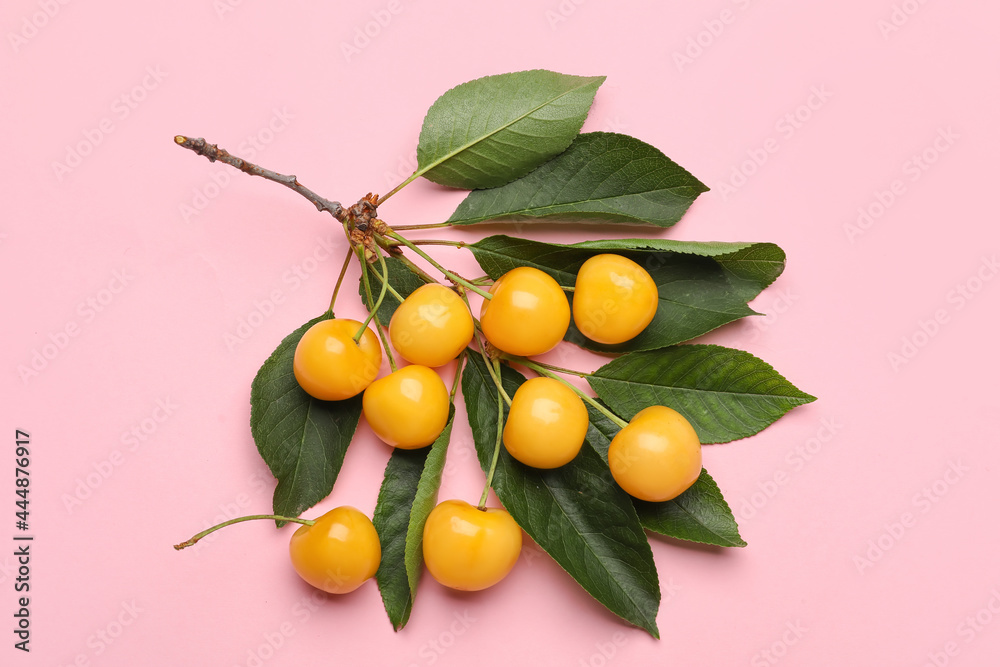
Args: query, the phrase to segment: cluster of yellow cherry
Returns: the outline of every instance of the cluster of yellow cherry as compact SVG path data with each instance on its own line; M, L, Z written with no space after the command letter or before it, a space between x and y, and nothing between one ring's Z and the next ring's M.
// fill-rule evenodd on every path
M305 332L295 349L293 371L302 389L323 401L343 400L363 393L363 413L374 434L394 448L415 449L431 445L447 425L451 395L435 369L456 359L472 343L477 327L466 300L453 289L432 282L416 289L398 306L387 329L393 348L410 363L377 380L383 356L377 334L356 320L330 319L318 322ZM641 333L653 319L659 302L657 286L647 271L623 255L601 254L589 258L578 271L571 308L563 288L550 275L529 266L514 268L493 283L481 307L479 326L492 355L544 372L530 357L548 352L564 339L571 317L581 333L595 342L612 345L626 342ZM459 590L480 590L496 584L510 572L518 558L522 543L521 529L504 509L473 505L461 500L444 500L433 509L424 524L422 550L427 570L441 584ZM696 482L702 467L701 446L693 427L681 414L665 406L651 406L637 413L612 440L608 452L609 469L617 483L631 496L654 503L673 499ZM548 371L523 383L511 399L501 438L510 456L530 467L549 469L567 464L580 452L590 423L580 390ZM353 591L377 572L381 558L380 539L369 517L353 507L343 505L298 528L290 542L292 566L306 582L330 593Z

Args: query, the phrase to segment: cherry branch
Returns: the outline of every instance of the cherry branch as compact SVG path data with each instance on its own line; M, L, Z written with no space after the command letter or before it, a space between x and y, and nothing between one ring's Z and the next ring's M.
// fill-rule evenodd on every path
M174 137L175 142L180 146L190 150L212 162L218 161L223 162L247 174L260 177L280 184L293 190L308 200L321 212L328 212L335 218L342 222L347 219L348 213L340 203L326 199L299 183L295 175L284 175L258 166L234 155L214 144L209 144L202 138L194 139L179 135Z

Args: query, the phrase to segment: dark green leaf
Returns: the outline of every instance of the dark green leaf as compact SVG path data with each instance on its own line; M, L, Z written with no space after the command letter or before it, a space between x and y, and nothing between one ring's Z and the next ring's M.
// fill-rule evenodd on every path
M422 279L410 271L402 261L389 256L386 261L389 277L389 285L404 299L425 283ZM391 292L387 292L378 311L378 317L381 324L387 327L400 302ZM370 266L370 284L373 300L377 300L382 286L381 279L381 265L377 262ZM368 301L365 290L363 279L359 277L359 293L365 306L370 310L372 305Z
M725 547L745 547L746 543L741 536L734 516L717 485L706 470L702 469L701 475L689 489L673 500L659 503L653 503L636 500L634 502L642 525L648 530L674 538Z
M292 366L295 348L303 333L316 322L330 318L330 313L325 313L295 330L284 339L260 368L251 386L251 432L260 454L278 481L273 498L274 514L295 517L329 495L342 466L345 455L359 421L362 409L360 396L343 401L326 402L311 397L300 387L294 376Z
M800 391L765 362L747 352L714 345L682 345L660 350L630 353L613 360L588 377L588 381L601 399L616 413L627 419L650 405L664 405L679 411L691 422L703 444L728 442L755 434L775 421L792 408L816 400L813 396Z
M627 135L597 132L582 134L562 153L521 178L501 187L471 192L448 220L453 224L466 225L492 220L515 221L541 219L563 221L602 221L651 224L666 228L679 221L696 197L709 188L654 147Z
M735 518L717 486L704 468L694 485L674 500L658 503L653 503L632 499L641 523L647 530L679 539L726 547L741 547L747 545L740 536ZM588 441L606 462L609 444L619 430L619 426L589 405L590 421Z
M660 599L659 585L650 547L629 498L613 480L606 464L591 446L585 446L571 464L552 470L539 470L519 464L502 447L492 487L500 501L526 533L596 599L615 614L659 637L655 621ZM463 393L478 455L483 469L488 470L493 455L498 414L497 390L481 357L471 354L462 379ZM502 375L505 389L511 396L525 379L520 374L505 366Z
M424 120L418 143L418 169L414 176L422 175L432 181L447 186L470 189L500 186L524 175L566 149L577 135L587 115L595 94L605 77L583 77L566 75L544 70L533 70L484 77L460 85L448 91L431 106Z
M422 534L426 518L435 505L443 471L454 418L454 406L451 406L446 428L431 446L414 450L394 449L386 468L373 519L382 546L382 558L376 577L386 611L395 631L405 626L411 611L422 568Z
M704 243L655 239L623 239L587 242L570 245L550 244L500 235L488 237L469 246L483 270L495 279L517 266L531 266L546 272L564 286L574 286L579 267L591 256L608 252L624 255L644 267L656 283L659 291L659 306L653 322L635 338L617 346L602 345L586 339L573 324L565 338L588 349L611 352L621 352L661 348L691 339L744 316L757 314L746 304L780 274L784 266L785 253L776 245L767 243Z

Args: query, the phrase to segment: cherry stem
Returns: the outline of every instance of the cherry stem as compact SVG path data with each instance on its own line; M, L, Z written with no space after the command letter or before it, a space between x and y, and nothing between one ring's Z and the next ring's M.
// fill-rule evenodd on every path
M486 345L483 340L481 323L477 318L473 317L475 329L474 334L479 347L479 352L497 388L500 395L509 407L511 403L511 399L503 387L499 371L499 364L495 370L491 360L486 351ZM462 292L461 296L466 305L469 306L469 301L466 294Z
M585 401L594 407L595 409L621 428L625 428L628 424L595 399L587 394L571 383L545 367L529 359L521 357L508 357L509 360L532 369L541 375L554 379L562 383L571 389Z
M388 273L384 258L380 252L376 252L379 259L382 271L380 278L382 286L379 296L372 307L370 294L368 303L371 309L367 318L354 337L355 344L359 341L364 332L364 330L375 316L383 301L387 292L388 284ZM373 271L377 277L378 273Z
M399 255L395 257L400 261L414 274L427 283L437 283L439 282L414 263L409 258L404 255Z
M401 242L428 262L451 280L474 292L487 299L491 299L492 295L450 271L441 265L416 245L395 232L388 232L388 237Z
M498 387L499 391L497 396L498 404L497 431L494 451L491 464L480 500L478 506L478 510L485 511L489 492L495 473L498 462L500 449L502 442L504 419L504 405L503 400L507 397L501 385L498 382ZM493 359L494 370L496 379L499 372L499 362ZM492 365L487 361L487 367ZM509 398L507 401L509 406Z
M187 541L174 545L175 550L180 550L192 546L206 536L222 528L238 523L253 520L271 520L287 522L292 522L310 526L315 524L315 520L304 519L288 517L277 515L250 515L231 519L211 527L195 535Z
M343 264L330 301L329 310L331 314L333 314L335 303L349 265L353 252L353 248L349 247L348 248Z
M384 280L382 276L375 272L375 278L379 279L387 288L390 294L400 303L401 303L406 299L398 293L387 280Z
M584 377L589 377L593 373L589 373L557 366L538 361L534 361L535 364L549 370L564 374L572 375L583 378ZM515 357L510 359L516 363L520 363L521 358Z
M438 239L419 239L412 242L415 245L433 245L450 246L460 248L464 248L468 246L467 242Z
M459 386L467 353L468 347L461 352L457 358L457 363L455 375L450 393L450 402L454 403L458 387Z
M503 387L499 371L499 365L494 367L494 362L488 356L485 351L485 347L481 339L479 339L480 351L489 372L497 388L499 393L508 406L512 403L511 399Z
M408 231L449 227L453 226L452 223L446 222L436 223L394 226L393 229L398 231L399 230Z
M392 372L396 372L397 368L391 349L377 315L377 308L371 311L375 323L375 327L383 346ZM363 259L363 249L359 255L359 261L361 262L363 283L369 304L373 303L372 293L369 279L367 262Z
M394 188L388 193L379 198L376 205L380 205L397 192L414 180L420 176L420 172L416 171L405 180Z

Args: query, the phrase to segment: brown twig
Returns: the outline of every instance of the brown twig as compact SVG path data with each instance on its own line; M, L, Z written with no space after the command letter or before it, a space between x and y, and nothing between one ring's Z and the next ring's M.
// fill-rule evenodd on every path
M174 138L177 144L207 158L210 162L221 161L247 174L261 177L283 185L293 190L314 204L320 212L327 212L343 223L348 217L348 212L340 203L326 199L300 184L295 175L284 175L260 167L234 155L214 144L209 144L202 138L194 139L179 135Z

